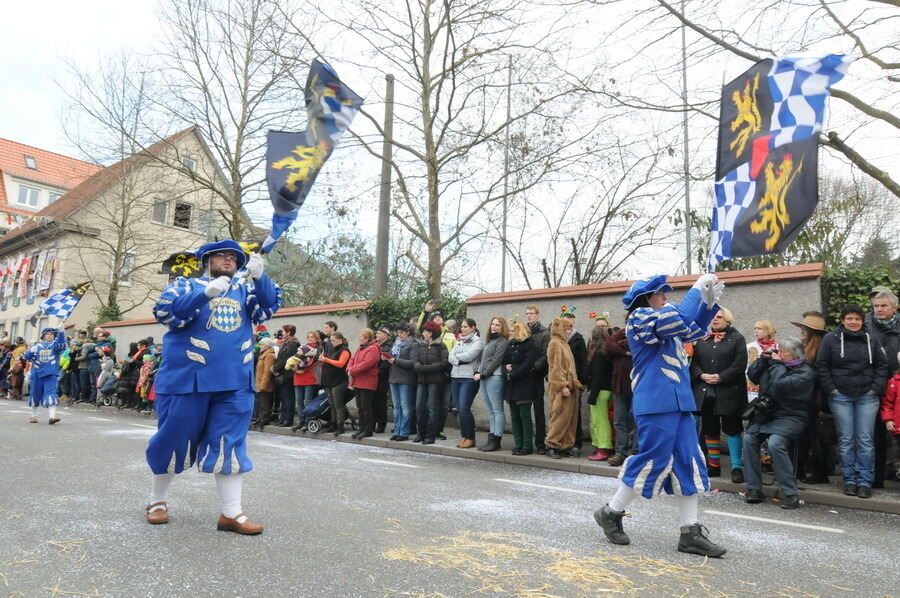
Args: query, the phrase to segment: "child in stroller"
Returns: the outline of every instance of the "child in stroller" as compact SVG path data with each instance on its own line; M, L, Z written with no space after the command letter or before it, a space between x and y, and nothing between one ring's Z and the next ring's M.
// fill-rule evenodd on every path
M98 409L101 404L107 406L113 405L115 402L116 389L118 381L118 372L115 368L116 365L110 354L111 352L111 347L101 347L100 372L97 381L97 400L95 405Z

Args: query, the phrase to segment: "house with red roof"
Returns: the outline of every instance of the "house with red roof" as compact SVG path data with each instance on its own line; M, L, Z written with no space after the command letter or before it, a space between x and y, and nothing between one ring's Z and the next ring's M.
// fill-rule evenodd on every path
M159 273L161 262L173 252L195 249L209 239L227 237L227 225L221 214L228 212L222 194L210 189L209 180L218 188L225 189L225 180L206 142L193 125L105 168L16 143L0 140L0 167L4 179L0 194L0 223L10 214L11 226L0 238L0 331L7 331L10 337L23 336L29 343L35 340L40 329L50 323L46 318L32 320L42 301L54 291L90 280L94 282L67 322L81 328L97 319L98 308L116 303L124 319L150 318L155 298L167 282L167 275Z
M103 168L101 166L13 141L0 138L0 236L22 224L43 208L56 201L67 192Z

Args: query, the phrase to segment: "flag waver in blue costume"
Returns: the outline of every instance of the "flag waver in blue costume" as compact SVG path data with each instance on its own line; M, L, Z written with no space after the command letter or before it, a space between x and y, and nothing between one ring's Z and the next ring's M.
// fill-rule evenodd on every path
M665 293L672 289L664 275L652 276L636 281L622 299L628 314L626 333L633 360L632 379L634 415L637 429L639 453L628 458L623 465L618 491L608 505L595 512L595 518L610 541L616 544L629 544L630 540L621 527L626 506L639 495L649 499L661 491L678 495L681 525L678 551L713 557L720 557L726 550L710 541L698 521L697 494L709 489L705 460L700 447L694 415L696 405L690 383L690 372L683 344L703 338L717 310L724 286L714 274L703 274L679 304L668 303Z
M32 409L31 423L37 423L38 407L42 406L48 408L48 423L52 425L60 421L56 416L56 408L58 404L57 385L59 374L59 360L67 345L65 331L61 326L60 329L46 328L41 332L41 341L36 343L23 354L24 359L31 362L30 379L30 388L28 404Z
M239 244L231 239L200 246L195 255L204 268L204 276L196 278L179 277L165 289L154 307L155 318L170 329L164 336L162 361L155 379L158 430L149 443L145 457L155 477L146 516L149 523L168 523L168 507L164 499L174 475L196 464L201 472L215 474L222 510L217 529L247 534L259 534L263 527L248 520L241 510L242 475L254 467L246 452L246 438L254 403L253 327L271 317L281 304L281 291L264 271L264 260L258 253L248 259ZM246 263L248 277L242 278L234 276Z

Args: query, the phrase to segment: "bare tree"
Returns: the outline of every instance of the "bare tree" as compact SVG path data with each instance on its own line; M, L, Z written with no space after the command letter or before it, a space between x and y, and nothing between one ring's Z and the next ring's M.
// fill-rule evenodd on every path
M567 26L534 9L534 4L520 0L503 0L491 3L450 0L379 2L356 0L341 15L356 15L342 24L368 47L365 64L395 73L397 88L392 168L397 187L397 200L392 210L395 220L425 251L412 248L405 253L435 298L440 296L449 264L461 256L473 241L484 239L490 225L482 219L492 205L538 185L552 183L553 176L592 151L582 145L598 124L592 119L579 119L584 81L567 73L560 59L568 54ZM529 120L533 126L531 135L551 137L554 143L535 144L526 159L521 160L516 184L504 191L502 153L496 151L506 131ZM356 135L363 148L379 159L383 133L380 115L362 111L375 135ZM513 110L508 118L504 110L510 64L512 68Z

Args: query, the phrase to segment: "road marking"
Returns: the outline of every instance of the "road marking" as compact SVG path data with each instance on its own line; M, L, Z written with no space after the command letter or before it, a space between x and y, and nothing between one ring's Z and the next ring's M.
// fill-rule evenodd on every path
M596 495L596 492L589 491L570 488L526 482L500 478L495 478L494 481L526 486L555 490L573 493L589 495Z
M140 427L144 428L157 429L158 426L149 425L141 424L130 424L131 426Z
M261 446L275 448L289 451L293 452L304 453L309 453L310 449L298 447L279 444L272 442L266 442L255 442L251 444L254 446Z
M367 458L359 458L360 461L364 461L369 462L397 466L411 468L418 468L421 466L415 465L395 462L386 460Z
M98 421L107 422L113 421L113 420L105 418L102 418L89 416L87 419Z
M841 534L846 532L842 529L800 523L790 522L753 516L730 513L711 510L705 510L706 513L728 517L743 519L776 524L781 525L795 527L810 529L832 533L836 533Z

